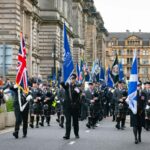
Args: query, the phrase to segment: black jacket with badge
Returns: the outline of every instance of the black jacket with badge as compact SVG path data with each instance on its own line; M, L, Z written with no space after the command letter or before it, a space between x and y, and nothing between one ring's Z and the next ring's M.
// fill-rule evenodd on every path
M71 83L70 86L67 82L66 86L63 81L61 84L64 89L65 89L65 93L64 106L64 112L67 111L67 112L69 111L76 110L74 111L79 111L80 105L80 92L77 92L76 87L79 91L79 89L76 84L72 85Z

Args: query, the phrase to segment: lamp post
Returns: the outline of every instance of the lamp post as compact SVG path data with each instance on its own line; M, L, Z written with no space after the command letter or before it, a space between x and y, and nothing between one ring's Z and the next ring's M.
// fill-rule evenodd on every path
M53 51L52 55L53 59L53 65L54 63L53 67L52 72L52 78L55 74L56 77L56 44L54 43Z
M53 72L55 76L56 74L56 45L54 43L54 51L53 49L54 55L54 69Z

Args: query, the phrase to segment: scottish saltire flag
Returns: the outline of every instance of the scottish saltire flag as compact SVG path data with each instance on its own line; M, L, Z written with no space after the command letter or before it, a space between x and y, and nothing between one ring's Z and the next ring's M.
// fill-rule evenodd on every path
M126 100L126 101L129 105L129 107L133 113L133 114L137 114L137 91L138 75L138 71L137 56L136 52L135 50L134 55L132 65L130 76L128 87L128 96Z
M66 27L64 23L64 54L63 69L63 74L64 82L66 83L72 73L74 69L74 67L71 53L69 44L66 31Z
M124 77L123 66L121 62L119 64L119 80L122 81L124 80Z
M76 67L77 79L79 82L80 73L80 69L78 64L77 62Z
M104 82L105 78L105 71L103 67L101 65L100 68L99 80L103 80Z
M24 93L28 93L29 89L28 91L28 80L27 75L26 60L26 53L25 42L23 36L23 35L24 34L20 33L20 46L18 54L18 63L17 70L16 81L16 85L22 89Z
M111 72L110 68L108 68L107 73L107 77L106 81L107 79L106 85L109 87L113 88L114 87L114 83L112 77L111 76Z

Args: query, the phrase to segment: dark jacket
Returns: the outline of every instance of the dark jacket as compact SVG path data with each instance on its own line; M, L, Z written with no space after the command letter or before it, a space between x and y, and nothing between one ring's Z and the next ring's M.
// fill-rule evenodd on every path
M76 84L74 85L70 84L70 86L67 82L66 86L63 81L61 84L64 89L65 89L65 93L64 106L64 112L67 111L67 112L70 111L78 111L80 107L80 91L78 94L75 90L75 88L78 88Z
M144 127L145 125L145 110L146 100L146 96L145 92L141 91L142 92L137 91L137 114L133 114L131 111L131 127Z

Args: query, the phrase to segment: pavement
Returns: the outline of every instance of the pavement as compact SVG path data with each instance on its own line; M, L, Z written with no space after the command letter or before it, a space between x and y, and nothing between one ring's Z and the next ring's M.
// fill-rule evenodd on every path
M97 128L93 129L89 129L85 126L87 122L88 121L80 121L80 138L76 139L72 129L71 135L69 140L65 140L61 137L63 137L65 133L65 129L60 128L55 120L55 116L54 115L51 122L51 126L46 126L38 128L30 129L29 127L27 138L22 138L22 132L20 129L19 139L15 139L12 135L13 128L12 128L7 129L2 131L4 132L0 132L0 150L128 150L126 149L133 150L149 150L150 146L150 132L143 130L142 137L142 143L138 144L134 144L134 139L132 131L132 128L129 127L129 123L127 121L125 130L117 130L115 127L115 122L110 121L112 120L111 118L107 118L102 121L99 123Z

